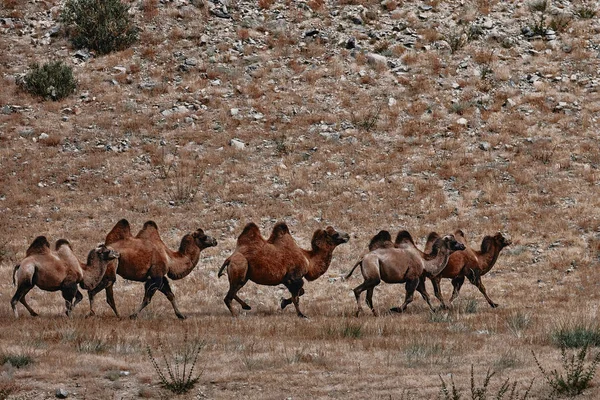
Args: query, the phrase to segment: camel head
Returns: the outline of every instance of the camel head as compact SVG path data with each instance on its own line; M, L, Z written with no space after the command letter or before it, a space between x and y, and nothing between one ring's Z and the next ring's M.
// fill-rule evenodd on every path
M452 251L457 251L466 249L465 245L457 241L455 236L451 234L444 236L442 239L446 244L448 248Z
M498 232L494 237L494 239L501 247L502 248L506 247L512 244L512 241L509 235L506 235L500 232Z
M192 235L193 238L195 243L200 249L204 249L210 247L216 246L217 244L217 240L212 237L205 234L203 230L199 228L199 229L195 231Z
M481 247L481 252L486 253L494 246L498 247L498 251L512 244L510 237L499 232L493 236L485 236L482 242Z
M313 236L312 243L314 247L321 247L325 245L335 247L341 244L348 242L350 238L348 234L344 232L340 231L336 231L333 227L329 226L324 230L317 230Z
M99 243L95 249L91 250L88 256L88 265L92 265L93 260L108 261L120 258L120 253L110 247L109 247L102 243Z

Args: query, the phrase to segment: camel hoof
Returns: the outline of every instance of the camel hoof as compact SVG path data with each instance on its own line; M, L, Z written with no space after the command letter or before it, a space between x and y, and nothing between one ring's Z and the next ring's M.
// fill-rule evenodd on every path
M393 307L392 309L391 307L389 311L395 313L401 313L403 312L401 308L397 307Z
M492 303L489 305L493 308L497 308L499 305L495 303Z
M242 305L242 309L245 310L250 310L252 309L251 306L247 305Z
M290 303L287 299L283 298L281 298L281 301L280 306L282 310L286 308Z
M137 314L133 314L129 316L129 319L133 320L137 319Z
M177 314L177 317L181 320L185 320L187 317L181 314Z
M95 316L95 312L90 312L84 317L86 318L90 318Z
M310 319L305 315L301 313L298 313L298 317L302 318L303 319L308 319L306 320Z

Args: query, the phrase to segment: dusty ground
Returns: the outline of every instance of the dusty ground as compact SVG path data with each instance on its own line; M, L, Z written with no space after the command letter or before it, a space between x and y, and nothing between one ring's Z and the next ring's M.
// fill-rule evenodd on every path
M168 361L184 348L184 336L205 343L195 368L202 372L199 383L186 398L437 398L443 379L469 391L471 365L480 383L488 370L497 371L490 384L492 393L508 378L522 392L535 377L530 398L548 399L548 387L534 361L532 350L546 369L561 368L560 352L551 337L558 329L584 325L597 330L599 223L598 212L599 157L598 140L600 23L577 15L581 7L598 10L598 2L552 1L545 21L555 32L531 37L523 34L537 17L524 2L458 1L227 2L230 19L216 18L212 3L133 1L131 11L141 30L139 42L127 50L81 61L64 35L48 36L62 7L59 1L1 1L0 70L3 86L0 97L0 305L0 354L30 356L34 363L23 368L2 367L2 385L17 385L12 398L54 398L57 388L68 389L70 398L166 398L146 351L163 341ZM159 294L137 321L115 318L100 294L95 318L85 319L87 300L77 307L72 318L64 318L61 295L33 290L28 299L41 316L15 319L10 311L12 269L36 235L69 239L81 258L123 217L137 230L147 220L156 220L166 244L176 249L182 235L200 227L220 242L203 253L196 271L173 285L186 321L177 321L167 300ZM428 231L451 232L461 227L477 249L484 235L504 231L514 239L483 282L500 308L492 309L468 282L451 311L432 314L418 297L405 315L352 316L356 306L351 290L361 282L359 271L348 282L339 279L365 251L370 237L381 229L409 229L421 247ZM302 306L310 320L298 320L292 310L278 311L282 289L248 284L240 294L255 308L233 320L222 301L228 282L215 276L246 222L255 221L266 236L277 220L286 221L300 244L306 248L313 231L330 224L351 234L351 241L336 250L328 274L307 286ZM57 58L73 66L78 92L60 102L42 101L18 90L15 80L33 62L43 62ZM119 280L115 288L117 305L126 316L142 301L142 284ZM381 284L374 295L379 311L398 305L404 294L402 286ZM600 398L597 377L581 398ZM451 285L446 280L442 286L448 298Z

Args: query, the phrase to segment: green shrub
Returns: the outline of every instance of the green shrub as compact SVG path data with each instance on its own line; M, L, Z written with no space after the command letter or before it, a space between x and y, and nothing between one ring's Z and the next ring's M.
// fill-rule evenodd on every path
M554 370L549 372L544 369L541 365L533 351L532 352L534 359L544 378L551 388L554 394L565 394L571 397L581 394L588 387L595 374L596 369L600 360L600 352L594 357L591 364L587 368L584 364L588 348L586 344L576 355L574 354L569 358L564 347L561 349L562 363L564 374Z
M162 343L159 338L158 348L160 349L165 366L164 370L159 365L158 360L154 357L151 347L147 345L147 354L161 382L162 386L174 393L179 394L186 393L193 388L200 378L200 374L194 374L198 355L206 343L199 341L188 342L187 330L184 335L183 348L174 354L173 359L169 362Z
M32 64L29 71L20 83L21 87L29 93L43 97L46 99L59 100L73 93L76 87L76 83L72 73L72 68L59 61L47 63L40 67L37 63Z
M30 365L34 363L34 360L32 356L28 354L21 353L19 354L5 354L0 357L0 365L9 364L15 368L23 368Z
M95 50L101 54L106 54L111 52L125 49L137 40L139 30L134 24L128 12L129 6L118 0L67 0L63 9L61 20L68 27L74 47Z
M517 382L510 383L510 379L506 379L499 388L495 395L489 394L489 385L491 378L496 374L488 369L482 385L478 386L475 381L473 364L471 367L470 386L470 397L466 397L473 400L484 400L491 398L498 400L503 400L507 394L506 400L524 400L528 399L534 381L532 380L526 390L521 394L517 388ZM456 387L453 377L451 375L450 387L443 379L440 374L441 385L439 398L446 400L459 400L463 398L462 390Z
M579 348L587 346L600 346L600 326L592 322L579 321L581 322L569 323L564 323L551 333L551 339L554 344L562 348Z

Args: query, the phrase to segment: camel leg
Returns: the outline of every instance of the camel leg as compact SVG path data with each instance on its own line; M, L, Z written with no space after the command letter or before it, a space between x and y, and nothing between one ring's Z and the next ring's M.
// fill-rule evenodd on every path
M374 291L374 287L371 287L367 289L366 298L366 302L369 307L371 310L374 316L378 316L378 314L374 307L372 298L373 296Z
M426 279L423 275L419 281L419 282L416 289L427 303L430 308L431 311L434 312L436 311L432 305L430 301L430 298L426 290L425 281L426 283Z
M78 290L76 285L72 285L65 287L61 290L63 299L65 300L66 314L69 318L71 313L74 306L74 297L75 299L78 292L81 297L82 297L81 293Z
M302 318L308 318L300 311L299 304L299 299L300 295L299 294L302 289L304 282L302 277L294 279L288 279L285 281L283 283L290 292L292 301L296 310L298 316Z
M179 310L176 303L174 294L173 293L170 287L169 282L165 276L162 281L163 284L159 287L159 289L167 298L171 303L175 312L176 316L180 319L186 319L186 318Z
M442 310L443 309L448 309L448 307L444 301L443 297L442 296L440 284L441 282L441 277L437 276L430 279L431 280L436 298L440 301Z
M90 310L86 317L89 317L94 316L95 312L93 308L94 298L98 293L105 289L106 289L109 284L113 283L106 279L103 279L94 289L90 290L88 290L88 297L90 304ZM108 298L108 293L107 296Z
M83 298L83 296L79 290L78 289L75 295L75 299L73 303L73 309Z
M106 294L106 298L107 302L115 314L117 318L121 318L117 310L114 298L113 287L114 281L109 283L105 290Z
M290 298L282 298L281 301L281 308L282 310L286 308L289 304L292 304L292 299ZM305 295L304 294L305 292L303 288L301 288L299 292L299 296Z
M481 276L479 272L475 270L473 279L469 278L472 284L476 286L483 295L491 307L494 308L498 307L498 304L493 302L489 297L486 292L486 290L481 280Z
M156 277L154 278L149 278L145 283L145 294L142 303L139 308L134 314L130 315L130 319L135 319L138 315L150 302L153 296L162 284L163 277Z
M246 277L248 269L248 263L245 257L238 253L236 253L230 257L230 261L227 269L227 273L230 287L224 299L225 304L233 316L236 316L236 313L232 307L232 300L236 300L245 310L249 310L252 308L237 296L237 292L248 282Z
M17 303L20 302L24 305L29 312L31 316L37 317L38 315L27 303L25 299L26 294L33 288L33 285L22 284L17 287L15 294L11 300L11 306L15 316L15 318L18 318L18 313L16 307Z
M406 292L405 296L405 300L403 304L402 304L400 308L396 307L390 309L390 311L400 313L405 311L408 305L412 302L414 297L414 293L419 283L419 279L413 279L415 280L410 280L406 282L405 287Z
M363 311L360 302L360 296L363 291L367 290L371 290L371 300L370 305L367 299L367 303L371 309L371 310L376 317L377 313L373 306L372 299L372 292L376 286L380 283L380 279L378 278L376 279L372 279L366 280L360 285L353 289L357 303L357 307L356 316L358 316ZM367 295L368 297L368 292Z
M453 291L452 295L449 301L450 306L453 302L459 295L460 290L464 282L464 276L460 276L452 279L452 284L454 288Z

